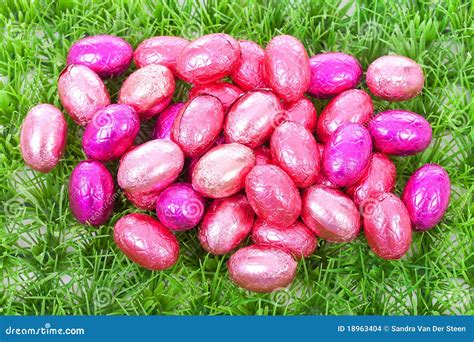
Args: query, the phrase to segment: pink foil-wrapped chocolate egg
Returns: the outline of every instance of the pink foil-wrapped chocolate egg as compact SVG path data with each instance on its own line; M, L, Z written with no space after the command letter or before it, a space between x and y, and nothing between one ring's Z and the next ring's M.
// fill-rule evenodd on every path
M160 113L154 125L153 133L152 135L152 139L162 139L171 140L171 131L176 117L185 104L180 102L173 104L169 105L164 111Z
M353 200L358 207L365 205L363 204L380 193L387 192L391 192L394 190L396 182L396 168L392 161L388 157L381 153L374 153L371 159L364 175L355 183L346 188L346 192Z
M84 65L88 67L102 77L112 77L122 74L129 66L131 62L133 54L133 49L131 45L120 37L109 35L97 35L84 38L74 43L69 50L67 57L67 64Z
M182 150L187 157L194 157L202 155L205 151L209 149L222 130L224 118L224 109L222 104L216 97L208 95L202 95L194 98L187 102L178 114L174 121L171 133L171 138Z
M246 193L250 204L258 216L264 220L274 225L284 227L292 225L298 217L301 211L301 200L300 195L296 186L290 177L280 168L274 165L257 165L251 170L246 179L245 184Z
M272 158L275 164L285 171L292 179L295 183L297 187L302 188L308 187L314 183L318 177L321 164L319 150L316 141L310 131L300 124L292 122L286 122L275 129L271 137L270 146Z
M175 236L165 227L159 222L148 215L137 213L133 213L125 216L118 220L114 227L114 241L122 252L132 261L145 268L152 270L163 270L172 267L177 261L179 257L179 244Z
M92 118L96 111L110 105L110 97L105 85L98 75L93 71L87 67L82 65L70 65L62 71L58 80L58 94L62 105L67 112L76 123L83 126L87 124Z
M330 52L318 54L310 58L311 77L308 92L314 97L323 99L332 97L339 94L348 89L356 88L362 77L363 71L361 66L357 59L351 55L338 52Z
M311 101L305 97L303 97L295 102L286 105L285 121L289 121L294 122L301 124L306 127L309 131L313 132L316 126L317 118L317 113L316 109Z
M61 111L53 105L47 104L39 104L32 108L26 116L22 124L20 136L20 148L23 159L28 166L37 171L47 173L51 171L58 163L64 152L67 138L67 123Z
M395 195L391 193L382 193L366 202L363 208L363 217L364 233L370 247L375 254L384 259L399 259L407 252L410 247L412 239L412 233L409 215L406 208L401 200Z
M341 93L332 99L323 110L318 120L316 132L319 141L326 143L330 137L343 123L348 122L358 123L362 125L369 121L369 120L373 114L373 105L370 96L362 90L356 89L351 89Z
M235 284L244 289L255 292L271 292L286 287L292 282L296 275L297 263L290 253L280 248L267 245L252 245L240 249L232 255L227 264L230 278Z
M350 123L346 122L337 129L330 138L324 149L322 164L324 172L330 181L341 187L347 186L354 183L363 175L370 160L372 148L372 143L371 138L368 132L362 125L355 123Z
M82 145L85 153L88 158L100 161L106 162L114 160L122 156L128 148L132 146L140 128L140 121L138 115L131 106L118 104L112 104L96 112L91 121L86 127L82 139Z
M272 164L271 153L269 148L265 146L262 145L254 149L254 153L256 161L256 165L259 165Z
M114 204L114 181L111 174L103 164L97 161L83 161L77 165L71 174L68 189L69 199L71 211L78 221L84 224L89 224L95 226L99 226L105 223L109 218L113 210Z
M309 85L311 72L307 53L303 45L299 40L292 36L286 35L281 35L275 37L270 41L265 50L264 65L264 71L265 83L280 97L287 102L294 102L300 99L307 90Z
M322 185L314 185L307 189L303 195L303 207L301 215L304 222L317 236L329 241L338 243L351 241L357 238L361 227L360 213L352 200L339 190L330 188Z
M340 187L339 186L330 181L325 174L323 168L321 168L318 177L315 182L315 184L324 185L331 188L337 189ZM322 144L317 143L321 162L322 164L322 161L325 146Z
M263 62L265 53L262 47L261 47L256 43L251 41L241 40L239 42L241 53L241 59L239 64L235 70L230 75L233 82L239 86L243 91L248 91L260 88L265 88L265 83L263 71Z
M204 198L195 191L189 183L176 183L171 185L161 192L158 197L156 203L156 211L159 221L168 228L175 231L181 231L188 230L196 226L200 221L204 214L205 205Z
M240 191L245 185L245 179L255 164L255 157L253 151L244 145L236 143L217 145L201 157L194 166L192 174L192 180L193 188L204 196L212 198L221 198L230 196Z
M227 141L232 142L237 142L245 145L251 148L255 148L261 145L269 139L275 127L279 125L278 119L284 114L279 100L272 92L264 90L258 90L247 93L239 98L229 110L224 127L224 133Z
M138 208L150 210L154 208L158 194L175 180L179 176L184 164L184 156L181 150L174 142L166 140L156 139L147 142L132 149L125 153L120 162L117 175L118 184L125 192L127 196Z
M119 103L131 105L136 110L142 120L147 120L156 115L168 106L171 101L175 88L175 83L173 75L167 67L160 65L151 64L133 72L123 83L119 93Z
M449 176L445 169L436 164L426 164L417 170L409 179L403 192L402 200L406 207L412 223L415 230L420 231L424 231L432 228L438 224L442 219L448 207L451 193Z
M193 41L184 47L178 58L176 68L180 77L187 82L194 84L203 84L212 83L230 75L237 66L240 61L240 57L241 53L239 44L234 38L229 35L220 33L205 35Z
M252 229L252 240L255 244L276 246L286 250L293 254L296 258L309 257L317 249L317 240L313 232L302 223L298 221L287 227L280 227L274 226L260 219L257 219Z
M418 114L404 110L388 110L377 114L369 123L369 131L373 140L375 148L384 153L392 155L404 156L417 154L428 147L432 138L432 130L430 124L425 118Z
M202 247L207 251L215 255L222 255L230 252L238 246L250 234L254 220L254 213L247 200L247 198L243 195L238 194L231 197L214 200L209 207L199 228L198 237Z
M177 75L176 66L177 60L181 52L188 43L189 45L189 41L181 37L169 36L156 36L142 41L135 50L133 57L138 69L151 64L157 64L162 65L170 69L173 74Z
M232 84L225 82L210 83L212 84L199 85L192 87L189 93L189 99L191 100L197 96L204 95L210 95L214 96L220 100L224 108L225 113L243 92L236 86Z
M367 70L366 77L366 82L369 89L374 95L385 100L394 102L405 101L417 96L422 91L424 83L424 76L421 67L413 60L404 56L390 55L384 56L377 59L370 64Z

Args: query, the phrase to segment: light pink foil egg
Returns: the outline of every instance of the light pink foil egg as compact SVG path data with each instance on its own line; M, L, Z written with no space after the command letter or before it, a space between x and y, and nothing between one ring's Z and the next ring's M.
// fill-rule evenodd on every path
M206 197L215 198L221 198L230 196L241 190L245 185L245 179L255 164L255 157L253 151L249 148L243 145L236 143L219 145L213 148L200 158L194 166L192 174L192 184L194 189Z
M218 255L222 255L230 252L238 246L250 233L254 220L254 213L247 200L247 198L243 195L238 194L227 198L214 200L206 212L199 229L198 237L202 247L211 254Z
M323 169L321 168L317 179L315 182L315 184L324 185L331 188L337 189L340 187L339 186L330 181L325 174ZM322 161L325 145L317 143L318 147L318 148L321 161Z
M26 164L33 169L40 172L47 173L51 171L58 163L64 152L67 138L67 124L61 111L53 105L45 104L38 104L29 111L24 120L21 128L20 139L20 148L22 156Z
M275 225L284 227L289 226L295 222L301 211L301 200L300 195L296 186L289 176L280 168L274 165L257 165L251 170L246 179L245 184L246 193L250 204L258 216L268 222Z
M190 89L189 96L190 100L200 95L211 95L217 97L221 102L224 107L224 110L226 113L231 106L243 92L236 86L232 84L224 82L217 82L209 84L196 86Z
M331 242L348 242L356 239L360 231L361 222L360 217L360 213L352 200L341 191L320 185L314 185L307 189L303 196L303 207L301 215L304 222L317 236L322 238Z
M87 67L82 65L70 65L62 71L58 80L58 90L59 98L63 107L77 124L84 126L91 120L96 111L110 105L110 97L105 85L98 75L93 71Z
M279 125L279 119L284 113L279 100L272 92L264 90L259 90L246 93L237 100L228 112L226 121L224 127L224 133L227 141L240 143L252 148L258 147L269 139L275 127Z
M183 167L184 161L184 155L177 145L171 141L165 140L157 139L145 143L132 149L123 156L120 162L117 176L118 184L125 192L127 196L138 208L150 210L154 208L158 194L178 177Z
M142 120L147 120L156 115L168 106L171 101L175 88L175 83L173 75L167 67L160 65L151 64L133 72L123 83L119 93L119 103L127 104L133 107L137 112Z
M256 160L256 165L272 164L271 153L269 148L265 146L262 145L254 149L254 152Z
M263 71L263 62L265 53L264 49L254 42L244 40L240 40L239 43L241 51L241 61L237 67L230 76L233 82L239 86L242 90L247 91L265 87L265 83Z
M154 139L162 139L171 140L171 132L174 121L179 112L183 107L184 103L181 102L169 105L164 111L160 113L154 125L152 137Z
M180 111L175 119L171 133L171 140L177 143L187 157L195 157L201 155L210 148L222 130L224 118L224 109L222 104L216 97L208 95L202 95L194 98L187 102Z
M239 286L247 290L257 292L271 292L286 287L292 282L296 275L297 263L290 253L280 248L267 245L252 245L240 249L230 257L227 266L231 280Z
M288 121L299 123L306 127L309 131L313 132L316 126L317 120L317 113L316 109L313 104L309 99L303 97L294 103L286 104L286 116L285 120Z

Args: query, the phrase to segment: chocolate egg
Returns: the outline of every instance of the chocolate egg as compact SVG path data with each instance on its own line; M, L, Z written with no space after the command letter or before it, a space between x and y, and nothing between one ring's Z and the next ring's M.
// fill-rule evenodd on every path
M271 153L269 148L265 146L262 145L254 149L254 153L256 160L256 165L272 164Z
M194 166L192 174L192 182L194 189L204 196L212 198L221 198L230 196L241 190L244 186L246 177L255 164L255 157L253 151L249 148L243 145L236 143L217 145L200 158Z
M304 222L317 236L329 241L338 243L343 242L348 242L356 239L360 231L360 213L352 200L339 190L330 188L323 185L314 185L307 189L303 195L303 207L301 215Z
M240 39L239 44L241 51L241 57L240 62L235 70L231 74L230 76L233 82L239 86L242 90L247 91L265 87L265 83L263 71L264 50L256 43L251 41L241 40Z
M202 247L207 251L215 255L222 255L230 252L240 244L249 234L252 228L254 217L254 213L248 202L246 197L240 194L227 198L214 200L206 212L202 223L199 228L198 237Z
M45 104L39 104L32 108L26 116L22 124L20 136L20 148L23 159L28 166L37 171L47 173L51 171L58 163L64 152L67 138L67 124L61 111L53 105Z
M442 219L448 207L450 198L450 181L449 176L445 170L440 166L436 164L426 164L417 170L409 179L403 192L402 199L406 207L412 223L415 229L419 231L424 231L432 228L438 224Z
M224 111L227 112L230 107L243 92L236 86L232 84L224 82L218 82L214 83L195 86L190 90L189 95L190 100L200 95L211 95L219 99L224 107Z
M96 112L91 121L86 127L82 139L82 145L85 153L88 158L105 162L111 161L120 157L124 154L126 150L132 146L140 128L140 121L138 115L131 106L118 104L112 104Z
M164 111L160 113L154 125L152 137L154 139L162 139L171 140L171 132L174 121L179 112L183 107L184 103L181 102L169 105Z
M143 267L152 270L163 270L172 267L177 261L179 257L179 245L177 240L171 232L159 222L148 215L137 213L133 213L125 216L118 220L114 227L114 240L121 251L130 259L134 262Z
M302 98L293 103L292 103L286 105L285 121L289 121L294 122L301 124L306 127L309 131L313 132L316 126L317 118L317 112L313 104L308 98L302 97Z
M246 193L250 204L258 216L264 220L274 225L279 226L286 227L291 225L295 222L301 211L301 199L297 187L288 175L280 168L274 165L257 165L251 170L246 179L245 184Z
M328 187L337 189L340 187L339 186L330 181L325 174L323 169L321 167L321 169L315 183L316 184L324 185ZM325 146L322 144L317 143L321 162L322 164L322 161Z
M70 65L62 71L58 80L58 90L59 98L63 107L77 124L84 126L91 120L96 111L110 105L110 98L104 83L97 74L87 67L82 65Z
M297 263L290 253L280 248L266 245L253 245L242 248L232 255L227 264L230 278L235 283L239 286L247 290L257 292L271 292L288 286L293 280L296 274Z
M178 114L174 122L171 133L171 139L178 144L186 156L191 157L202 155L205 151L209 149L222 130L224 118L224 109L222 104L216 97L208 95L202 95L194 98L187 102Z
M168 106L172 98L175 88L175 83L173 75L167 67L160 65L151 64L137 70L130 75L123 83L118 96L119 103L131 105L136 110L142 120L147 120L156 115Z
M79 222L95 226L99 226L105 223L109 218L112 213L115 199L114 194L114 181L111 174L102 163L95 161L83 161L77 165L71 174L68 189L70 207L73 214Z

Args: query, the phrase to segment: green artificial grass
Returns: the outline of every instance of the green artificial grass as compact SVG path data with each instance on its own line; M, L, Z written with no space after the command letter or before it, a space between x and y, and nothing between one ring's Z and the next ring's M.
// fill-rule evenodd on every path
M1 47L0 52L0 199L0 314L27 315L101 314L254 315L338 314L383 315L473 314L472 297L473 280L474 172L472 148L474 138L471 93L474 79L472 5L469 1L369 1L336 3L332 1L183 1L181 6L172 1L51 1L7 0L0 4ZM121 36L135 47L145 38L160 35L176 35L192 39L211 32L226 32L240 39L251 39L264 46L273 36L284 33L296 36L304 43L310 55L325 51L342 51L355 55L366 69L370 62L380 56L391 53L406 55L421 64L426 76L425 88L419 97L403 103L391 103L375 100L376 111L402 107L422 114L432 123L434 138L432 145L420 155L395 159L398 173L396 193L400 194L409 175L424 163L437 162L447 169L452 181L452 196L449 209L442 222L434 229L425 233L414 233L412 247L407 256L398 261L383 261L371 252L363 235L351 244L330 244L320 240L317 253L300 263L297 277L289 289L269 294L256 294L239 289L228 279L226 267L228 256L218 257L206 254L199 246L195 230L177 234L181 245L180 261L172 268L162 272L150 272L130 262L115 246L112 235L115 222L125 214L138 211L121 194L117 201L115 213L108 223L98 229L80 225L70 213L67 196L68 178L75 165L84 158L80 141L82 130L68 118L69 129L67 150L61 164L49 174L36 173L25 167L18 148L20 124L30 108L41 101L59 106L56 83L70 45L86 35L105 33ZM106 82L114 100L124 77ZM185 100L188 86L179 84L175 100ZM141 134L141 140L149 139L150 127L148 123ZM315 101L319 113L325 103ZM117 164L107 165L115 174Z

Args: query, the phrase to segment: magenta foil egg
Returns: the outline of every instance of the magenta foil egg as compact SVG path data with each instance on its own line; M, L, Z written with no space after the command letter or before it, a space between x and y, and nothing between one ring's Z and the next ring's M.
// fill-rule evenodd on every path
M238 194L231 197L214 200L209 207L199 228L198 237L202 247L211 254L218 255L227 254L237 247L250 234L254 220L254 213L247 200L247 198L243 195Z
M171 138L182 150L187 157L193 157L200 156L210 148L222 130L224 119L224 109L222 104L216 97L208 95L202 95L194 98L187 102L178 114L173 124L171 134Z
M203 84L212 83L230 75L240 62L240 57L241 53L239 44L234 38L229 35L220 33L205 35L193 41L184 47L179 56L177 62L177 71L180 77L187 82L194 84Z
M307 189L303 195L303 207L301 215L304 222L317 236L329 241L338 243L345 242L349 242L357 238L360 231L361 222L359 211L351 199L339 190L330 188L322 185L314 185Z
M366 82L369 89L374 95L385 100L394 102L405 101L417 96L422 91L424 83L424 76L421 67L413 60L404 56L390 55L384 56L377 59L370 64L367 70L366 77Z
M152 270L163 270L172 267L177 261L179 257L179 245L175 236L165 227L159 222L148 215L137 213L133 213L125 216L118 220L114 227L114 241L122 252L132 261L145 268Z
M74 43L69 50L67 57L67 64L85 65L102 77L112 77L122 74L129 66L131 62L133 54L133 49L131 45L120 37L109 35L97 35L84 38Z
M329 187L332 188L338 189L340 187L339 186L330 181L325 174L323 169L321 168L317 179L315 182L315 184L324 185ZM319 144L318 142L318 148L321 161L321 165L325 146L323 144Z
M20 136L20 148L23 159L28 166L37 171L47 173L51 171L58 163L64 152L67 138L67 124L61 111L53 105L45 104L39 104L32 108L26 116L22 124Z
M170 69L173 74L176 75L176 65L178 57L185 46L189 44L189 41L181 37L169 36L157 36L145 40L140 43L136 49L133 56L135 64L139 68L152 64L157 64L162 65Z
M438 224L442 219L448 207L451 193L449 176L445 169L436 164L426 164L417 170L409 179L403 192L402 200L406 207L412 223L415 230L424 231L432 228Z
M229 110L224 127L224 134L228 142L238 142L252 148L258 147L269 139L275 127L280 124L279 119L283 116L284 112L278 98L272 92L264 90L258 90L247 93L239 98Z
M171 185L161 192L156 201L156 211L159 221L168 228L175 231L181 231L188 230L196 226L200 221L204 214L205 205L204 198L195 191L190 184L184 183L176 183Z
M348 186L354 183L363 175L370 160L372 148L372 143L371 138L368 132L362 125L355 123L343 123L334 133L329 140L325 147L323 154L322 166L325 173L329 180L340 187Z
M321 164L319 150L315 139L310 131L300 124L292 122L286 122L276 128L271 138L270 145L272 160L291 177L297 187L302 188L310 186L317 180L319 173Z
M123 83L118 96L119 103L131 105L136 110L142 120L147 120L156 115L168 106L171 101L175 88L175 83L173 75L167 67L160 65L151 64L133 72Z
M101 163L97 161L83 161L78 164L73 171L70 177L68 190L70 206L73 214L79 222L95 226L99 226L105 223L109 218L113 210L115 198L114 195L114 181L112 176L105 166Z
M227 264L230 278L235 284L244 289L255 292L270 292L281 289L289 285L294 279L296 275L297 263L290 253L283 249L277 247L266 245L252 245L240 249L232 255Z
M193 188L204 196L212 198L221 198L230 196L243 189L246 177L255 164L255 157L253 151L249 148L243 145L236 143L217 145L200 158L193 168L192 177Z
M317 118L317 113L316 109L311 101L305 97L303 97L295 102L286 105L286 114L285 121L289 121L294 122L301 124L306 127L309 131L313 132L316 126Z
M317 239L312 231L302 223L298 221L287 227L280 227L274 226L260 219L257 219L252 229L252 241L258 245L269 245L279 247L288 251L294 255L297 258L309 257L317 249Z
M154 208L158 194L169 185L176 180L182 170L184 163L184 155L177 145L172 141L156 139L147 142L132 149L124 154L120 162L117 175L118 184L124 190L127 197L139 208L150 210Z
M399 259L407 252L410 247L412 239L412 233L409 215L406 208L401 200L395 195L391 193L382 193L366 202L363 208L363 217L364 233L370 247L375 254L384 259Z
M274 225L284 227L289 226L294 223L300 214L301 210L301 200L300 195L296 186L290 177L280 168L274 165L257 165L251 170L246 179L245 184L246 193L250 204L258 216L264 220Z
M154 125L152 137L154 139L162 139L171 140L171 132L174 121L179 112L183 107L184 103L181 102L169 105L164 111L160 113Z
M140 121L138 115L131 106L118 104L112 104L96 112L91 121L86 127L82 140L82 145L85 153L88 158L100 161L106 162L114 160L120 157L132 146L140 128Z
M242 90L247 91L254 90L260 88L265 88L265 83L263 71L263 63L265 52L257 43L251 41L241 40L239 42L241 53L241 59L239 64L230 76L233 82L239 86Z
M339 94L346 90L356 88L362 77L363 71L361 66L357 59L351 55L338 52L330 52L318 54L310 58L311 77L308 91L313 97L320 98L329 98Z
M83 126L87 124L92 118L96 111L110 105L110 97L105 85L98 75L93 71L87 67L82 65L70 65L62 71L58 80L58 94L62 105L67 112L76 123Z
M384 153L392 155L404 156L417 154L428 147L432 138L432 129L430 124L425 118L418 114L404 110L389 110L380 113L369 122L369 131L373 140L375 148Z
M265 50L264 65L264 74L266 84L281 98L287 102L294 102L300 99L307 90L309 85L311 72L307 53L303 45L299 40L292 36L286 35L281 35L275 37L270 41Z
M232 84L225 82L210 83L212 84L199 85L192 87L189 93L189 99L191 100L197 96L204 95L211 95L219 99L224 107L224 110L226 113L231 106L243 92L236 86Z
M323 110L318 120L316 132L319 141L326 143L330 137L343 123L348 122L358 123L362 125L369 121L369 120L373 114L373 105L370 96L364 91L357 89L351 89L341 93L332 99Z

